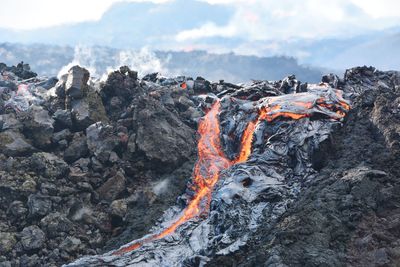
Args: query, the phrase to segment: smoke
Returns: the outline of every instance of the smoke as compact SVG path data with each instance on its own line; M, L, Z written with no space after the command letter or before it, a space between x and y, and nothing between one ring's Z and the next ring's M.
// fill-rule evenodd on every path
M96 77L97 76L97 72L96 68L97 63L96 61L97 59L92 47L80 45L79 45L75 47L73 60L68 64L62 67L57 76L59 78L68 72L70 68L76 65L80 65L82 67L86 68L90 72L92 77Z
M169 180L167 179L165 179L158 182L153 185L153 191L157 196L161 195L166 192L167 192L169 183Z
M119 52L119 60L118 65L120 66L124 65L128 66L132 69L138 71L138 74L142 76L143 75L154 72L158 72L162 73L167 74L168 71L164 68L165 63L161 62L161 60L156 56L154 52L145 47L138 51L127 50Z
M110 72L119 69L120 66L128 66L129 68L138 72L139 76L143 76L149 73L158 72L167 75L171 74L165 66L170 59L162 60L152 51L146 47L144 47L139 50L107 50L101 47L93 47L80 45L75 47L73 60L68 64L62 67L58 74L58 79L69 70L72 66L79 65L89 70L91 77L98 78L105 80Z

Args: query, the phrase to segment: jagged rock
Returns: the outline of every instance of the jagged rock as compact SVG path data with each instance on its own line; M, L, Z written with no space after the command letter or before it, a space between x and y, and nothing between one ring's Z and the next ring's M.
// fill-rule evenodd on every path
M333 74L327 74L329 75L324 75L321 80L323 83L327 83L333 88L341 88L343 85L343 81L341 81L339 77L337 75Z
M50 116L48 112L39 106L33 106L30 110L30 115L27 121L26 119L24 125L24 130L27 134L29 139L31 139L34 145L40 148L45 147L51 144L51 139L54 129L53 125L54 121Z
M69 252L69 253L78 251L80 248L81 244L81 240L77 238L70 236L68 236L60 245L60 249Z
M134 133L129 136L129 137L127 146L128 150L130 153L134 153L136 150L136 134Z
M58 212L54 212L56 213L52 213L41 219L40 223L41 229L43 229L46 233L48 237L53 238L59 236L63 233L69 233L73 228L73 224L67 217L62 214Z
M165 164L171 164L171 166L177 166L184 160L189 158L193 153L195 148L194 131L180 120L176 115L160 105L160 102L150 99L145 98L140 100L138 107L138 112L135 119L137 124L136 145L138 149L144 152L146 156L151 160ZM159 166L159 168L168 167L168 166Z
M90 125L96 122L102 121L107 123L108 119L106 115L105 110L100 97L97 92L95 92L91 87L83 99L73 100L71 104L71 110L73 117L73 121L77 129L84 129Z
M97 189L97 193L98 193L100 198L102 199L110 202L117 198L125 189L126 179L123 173L124 172L118 171L116 175L108 179L101 187Z
M40 152L32 155L32 160L33 168L37 170L37 172L50 180L53 180L58 178L63 177L68 173L69 167L67 163L63 160L52 154L44 152Z
M52 206L52 202L51 201L48 197L37 194L32 194L28 197L28 201L27 204L29 209L29 213L30 217L43 217L47 215L51 210Z
M25 205L22 201L21 201L16 200L12 202L9 207L8 212L17 218L25 218L25 217L28 212L28 210Z
M21 243L24 249L24 250L28 251L42 248L45 242L46 237L44 232L37 226L35 225L31 225L33 226L26 227L22 230L20 238L21 238Z
M42 82L40 82L36 85L39 86L47 90L51 89L52 88L57 84L59 80L58 81L57 77L51 77L47 80Z
M0 232L0 253L3 255L9 253L13 248L17 242L15 233L5 232Z
M56 82L55 89L55 93L57 96L60 101L61 99L61 102L65 102L65 100L66 95L65 92L66 82L68 78L68 74L63 74L65 75L62 75L57 83ZM62 107L63 108L65 108L65 103L64 104Z
M25 140L24 136L18 132L10 131L12 130L8 130L0 133L0 150L4 155L11 156L27 156L31 154L36 151L38 150L35 148Z
M134 96L141 94L143 90L138 86L139 84L137 80L137 72L131 71L128 67L124 66L118 70L111 73L108 77L106 82L101 88L101 95L106 111L110 118L114 119L118 119L125 111L126 107L130 104Z
M109 125L107 125L101 122L96 122L98 123L93 124L86 129L87 143L89 150L96 158L100 160L100 162L104 163L108 160L113 149L117 146L119 142L118 137L114 133L114 129Z
M54 143L58 143L63 140L68 141L66 142L71 141L71 140L73 136L69 129L65 129L53 134L52 141Z
M12 114L6 114L0 115L0 130L3 131L9 130L18 131L22 130L23 126L23 125L20 121L16 119L15 115L11 113Z
M195 81L194 82L193 89L195 94L206 94L212 91L211 90L210 82L206 80L202 77L197 77Z
M400 77L398 72L383 72L365 66L347 71L344 81L331 74L322 79L330 86L302 84L291 77L282 82L256 81L236 86L227 82L211 83L200 77L194 81L189 77L166 78L150 74L145 80L137 81L137 73L124 67L109 76L105 83L87 82L84 69L61 78L54 88L44 91L41 87L54 81L39 78L25 82L32 96L24 105L32 106L33 113L9 108L19 77L11 73L5 82L0 77L0 100L0 263L12 266L58 266L71 262L81 255L101 254L153 231L157 234L182 214L182 210L194 196L192 183L184 190L193 169L196 147L195 130L218 96L222 100L218 117L222 150L218 152L233 161L239 151L246 125L256 118L264 97L286 95L277 103L265 103L289 114L259 123L255 130L249 160L225 169L214 186L209 209L178 228L168 237L144 245L135 252L112 257L99 255L81 259L81 263L92 266L142 264L172 266L177 263L190 266L205 264L209 266L343 266L395 266L400 258L398 226L399 188L398 140ZM16 231L39 224L45 237L38 248L25 248ZM347 110L331 108L332 102L319 103L318 92L327 92L334 104L340 94L352 101L352 108L344 120L332 121ZM37 147L27 151L11 153L5 147L18 138ZM302 101L306 95L314 106L304 119L294 120L287 117L303 110ZM35 112L53 121L54 132L45 123L34 121ZM2 233L11 233L14 238L2 237ZM1 251L5 239L8 252Z
M79 159L80 158L85 157L89 152L87 145L86 136L81 133L76 133L74 136L72 141L68 147L64 152L64 160L69 163L73 162Z
M53 114L53 118L55 121L55 129L59 129L58 130L66 128L70 128L72 127L72 123L71 112L68 110L63 110L59 109Z
M67 81L66 79L65 88L65 92L66 96L71 98L74 99L78 99L83 98L84 94L84 91L87 90L88 85L87 85L90 75L89 71L79 66L73 66L68 72Z
M126 213L128 208L127 203L128 202L124 199L118 199L120 200L115 200L111 203L110 207L110 211L111 215L117 216L121 218L123 218L124 217Z
M23 266L30 267L34 267L38 265L38 263L40 260L38 255L35 255L29 256L25 254L26 255L22 255L20 259L20 265Z
M300 88L301 84L301 82L296 79L295 75L291 75L283 79L280 86L279 90L284 93L287 94L298 92L301 92Z
M108 120L101 98L95 89L87 84L91 74L85 69L78 66L74 66L69 71L67 75L62 77L55 87L56 94L59 99L59 110L54 115L57 122L56 127L61 130L63 127L74 128L79 130L83 130L90 125L99 121L107 122ZM72 117L72 127L68 111L62 111L64 107L70 110Z
M22 62L18 63L17 66L13 66L9 67L3 63L1 63L0 70L1 72L6 71L14 73L17 77L24 80L27 79L33 78L37 76L37 74L31 71L29 64L24 64L23 60Z

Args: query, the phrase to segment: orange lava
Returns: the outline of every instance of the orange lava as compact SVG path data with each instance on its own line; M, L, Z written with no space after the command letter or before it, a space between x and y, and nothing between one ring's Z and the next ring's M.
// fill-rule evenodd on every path
M251 153L253 137L253 134L257 125L258 121L257 119L257 122L251 121L247 126L243 134L241 142L241 146L239 154L237 158L238 159L235 159L234 163L238 163L243 162L247 160Z
M220 125L218 117L220 106L219 100L214 103L209 111L199 123L198 132L200 136L198 143L198 160L194 168L193 181L194 198L190 200L189 204L183 211L179 218L168 227L160 233L152 235L144 239L115 251L112 255L120 255L134 250L140 247L144 244L163 238L175 232L178 227L190 220L209 210L212 191L214 186L218 180L220 172L235 164L247 161L251 153L254 132L261 121L265 120L270 122L279 117L283 117L296 120L311 116L310 110L315 107L326 108L335 111L338 117L332 119L342 118L346 115L340 108L346 111L350 109L350 105L343 99L341 93L335 92L338 99L338 104L329 104L326 98L321 97L312 102L299 99L290 103L297 113L287 111L280 103L287 100L288 96L273 97L267 98L266 105L259 109L258 117L248 124L242 136L240 150L236 159L230 160L226 157L222 149L220 138Z

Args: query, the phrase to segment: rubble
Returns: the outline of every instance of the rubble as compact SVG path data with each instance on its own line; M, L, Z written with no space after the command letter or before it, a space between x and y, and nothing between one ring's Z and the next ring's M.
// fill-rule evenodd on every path
M200 77L193 79L189 77L165 78L158 74L150 74L141 79L136 72L124 66L110 74L105 82L92 82L88 71L76 65L58 81L34 76L23 82L29 70L22 65L22 72L11 72L9 81L0 84L0 161L0 266L105 266L142 266L264 266L339 266L348 264L358 266L394 266L400 260L398 250L398 188L399 122L400 74L396 72L381 72L373 68L359 67L347 71L343 79L333 75L324 76L321 84L302 83L293 75L276 82L259 81L238 85L223 81L212 82ZM195 175L218 175L211 181L191 178L193 170ZM186 208L200 193L204 193L195 209ZM192 211L181 223L179 219L188 210ZM2 71L11 71L1 65Z

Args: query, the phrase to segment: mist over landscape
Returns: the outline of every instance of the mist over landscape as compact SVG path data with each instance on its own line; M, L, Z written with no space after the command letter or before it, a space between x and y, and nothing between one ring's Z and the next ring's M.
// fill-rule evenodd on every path
M280 5L251 1L247 3L239 1L228 4L223 1L174 1L146 2L124 1L112 3L102 13L98 10L97 18L87 21L69 23L65 22L50 26L41 25L36 28L27 23L6 21L5 15L2 22L10 28L0 27L0 60L10 64L16 64L19 59L30 63L41 75L55 76L63 66L75 61L93 69L98 69L96 75L103 75L107 68L112 68L122 62L134 68L142 68L136 64L141 57L144 61L155 60L148 72L160 72L164 75L199 75L212 80L225 79L235 82L244 82L253 79L279 79L284 75L295 74L302 80L317 81L321 73L332 72L342 74L348 68L358 65L374 66L382 70L398 69L400 60L400 30L394 15L381 12L371 4L362 4L358 1L336 1L329 4L317 14L310 1L303 5L286 0ZM79 16L80 12L71 8L74 2L63 5ZM136 59L123 59L127 53L131 55L137 54ZM48 3L38 3L38 7L53 6ZM51 12L61 13L62 6ZM100 2L98 8L107 4ZM389 6L392 2L381 4ZM7 8L0 12L8 12ZM357 16L358 20L350 19ZM27 13L28 18L33 14Z

